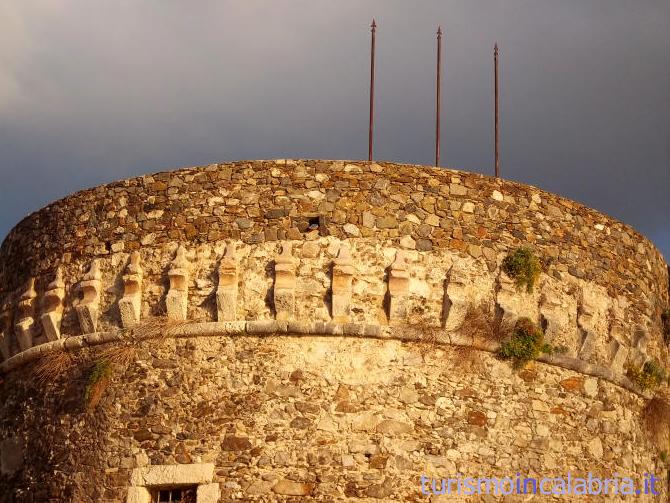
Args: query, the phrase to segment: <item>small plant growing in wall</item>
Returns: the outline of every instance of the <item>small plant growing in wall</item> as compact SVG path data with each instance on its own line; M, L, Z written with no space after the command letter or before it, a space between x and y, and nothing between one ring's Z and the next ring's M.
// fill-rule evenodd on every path
M668 380L668 376L666 371L660 364L657 359L647 361L640 369L629 365L627 372L627 376L643 390L649 390L657 387Z
M525 288L527 292L532 292L535 284L541 272L541 265L539 260L531 249L526 247L521 247L508 254L503 260L502 265L502 269L505 274L515 281L518 290Z
M499 357L506 360L511 360L514 368L523 368L529 361L534 360L542 353L553 353L553 347L544 341L544 334L541 328L536 325L529 318L521 318L516 323L511 336L507 341L503 342L498 351Z
M115 344L103 350L98 354L98 358L89 373L84 395L84 402L89 411L94 409L98 404L111 381L112 374L116 371L127 367L137 356L137 349L133 343L128 343L124 344Z
M96 361L88 377L88 379L84 394L84 402L88 410L94 409L97 405L102 397L110 382L112 374L112 365L108 359L101 359Z

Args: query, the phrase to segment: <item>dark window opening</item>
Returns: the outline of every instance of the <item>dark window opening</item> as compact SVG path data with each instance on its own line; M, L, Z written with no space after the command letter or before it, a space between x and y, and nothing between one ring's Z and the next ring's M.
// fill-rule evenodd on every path
M152 494L152 503L196 503L196 496L197 486L190 486L188 487L157 489Z
M317 231L319 235L324 236L328 235L328 231L327 218L323 215L313 215L303 215L291 217L291 226L297 229L300 233L305 233Z
M320 225L320 218L319 216L315 216L313 217L309 217L308 224L308 229L310 230L314 230L319 229Z

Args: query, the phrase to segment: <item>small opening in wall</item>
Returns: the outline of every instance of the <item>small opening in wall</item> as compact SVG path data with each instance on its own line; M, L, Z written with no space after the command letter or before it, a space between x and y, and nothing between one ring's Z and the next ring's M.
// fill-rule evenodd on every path
M543 332L546 332L548 327L548 319L543 316L541 316L541 327Z
M320 217L318 216L312 216L314 217L309 217L308 222L308 230L310 231L319 229L320 225Z
M186 486L188 487L165 488L157 489L152 492L152 503L196 503L197 486Z

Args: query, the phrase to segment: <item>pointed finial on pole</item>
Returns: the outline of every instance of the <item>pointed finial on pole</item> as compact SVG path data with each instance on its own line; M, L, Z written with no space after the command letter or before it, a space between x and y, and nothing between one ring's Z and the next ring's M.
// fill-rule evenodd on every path
M494 86L495 108L495 177L498 178L500 174L499 171L499 50L497 42L495 42L494 49Z
M437 35L437 50L436 73L436 127L435 150L435 167L439 166L440 162L440 118L441 96L441 45L442 33L441 26L438 26Z
M371 51L370 84L370 98L369 121L369 161L372 161L373 155L373 143L374 121L374 91L375 69L375 45L376 23L373 17L371 25Z

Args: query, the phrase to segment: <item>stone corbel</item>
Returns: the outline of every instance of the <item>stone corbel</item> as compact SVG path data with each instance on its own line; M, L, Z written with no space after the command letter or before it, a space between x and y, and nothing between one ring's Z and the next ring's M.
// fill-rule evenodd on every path
M630 348L624 342L626 339L626 327L619 321L615 320L610 330L609 354L610 358L610 368L617 373L624 373L625 369L625 365L628 357Z
M8 300L0 306L0 349L3 359L8 359L11 355L10 343L13 315L11 304Z
M96 332L98 320L101 289L101 280L102 276L100 268L100 259L94 259L91 264L89 271L84 275L79 287L82 293L82 297L75 309L77 313L80 325L81 331L84 334Z
M41 323L46 337L48 341L54 341L60 339L60 330L63 311L63 302L65 295L65 285L63 281L63 277L62 268L58 267L54 280L47 286L47 290L44 295L44 312L41 317Z
M407 261L403 253L398 249L394 262L390 265L388 283L389 305L389 322L404 320L407 313L407 298L409 291L409 273Z
M218 278L218 284L216 296L217 302L217 321L232 321L236 319L236 311L238 287L238 280L237 261L235 255L235 245L232 243L227 243L225 253L219 265Z
M352 281L356 271L351 258L349 247L343 243L338 251L338 255L334 260L332 274L332 302L331 313L332 317L335 322L347 322L349 318L352 293Z
M119 309L122 326L127 329L134 326L140 321L141 313L142 289L143 271L141 264L141 257L139 251L135 251L131 254L129 262L124 275L123 274L124 293L123 297L119 300Z
M35 283L35 278L31 277L28 282L26 289L22 294L19 300L17 308L18 311L16 327L16 335L18 344L21 351L25 351L33 346L33 340L35 333L35 301L37 294L34 287Z
M187 320L188 295L189 273L189 263L186 254L186 249L180 244L168 274L170 285L166 300L167 318L174 320Z
M650 338L649 334L645 328L641 326L636 326L634 334L633 346L628 355L628 362L634 367L641 368L648 359L647 348Z
M275 276L273 296L274 296L274 306L277 320L288 320L293 318L295 307L296 269L297 263L296 259L292 255L292 247L290 242L284 242L282 245L282 252L275 260Z

